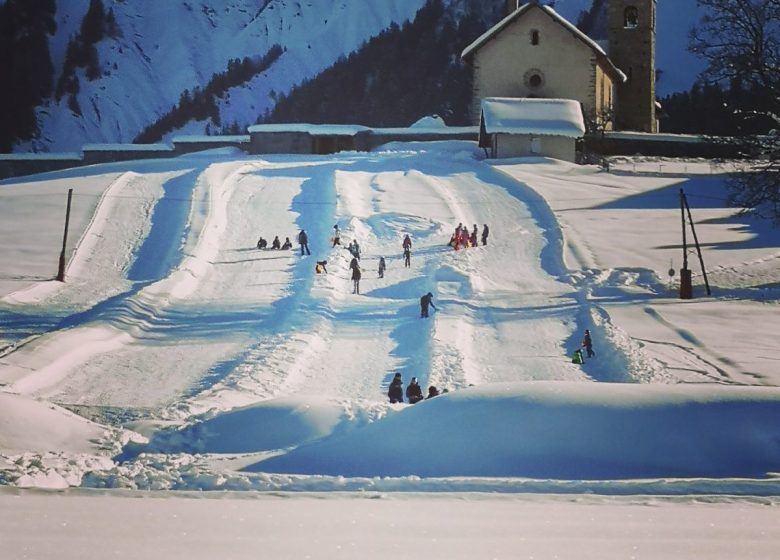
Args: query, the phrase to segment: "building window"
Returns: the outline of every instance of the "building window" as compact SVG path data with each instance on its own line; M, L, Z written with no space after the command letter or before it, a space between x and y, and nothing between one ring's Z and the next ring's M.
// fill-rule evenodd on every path
M540 35L538 30L535 29L531 31L531 44L534 45L539 45L540 41Z
M630 6L625 9L624 14L624 28L637 28L639 25L639 14L638 9L634 6Z

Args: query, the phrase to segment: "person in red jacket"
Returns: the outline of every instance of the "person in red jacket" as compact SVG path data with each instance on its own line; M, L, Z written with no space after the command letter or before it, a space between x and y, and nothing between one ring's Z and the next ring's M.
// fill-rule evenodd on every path
M410 238L408 234L404 238L402 245L403 249L404 265L406 267L410 267L410 260L412 243Z

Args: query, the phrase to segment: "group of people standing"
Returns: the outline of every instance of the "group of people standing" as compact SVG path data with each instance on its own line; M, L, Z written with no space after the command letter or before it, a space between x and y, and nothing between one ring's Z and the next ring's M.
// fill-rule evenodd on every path
M290 240L287 236L283 245L278 236L274 236L270 248L276 250L288 250L292 248L292 244ZM268 249L268 241L261 236L258 240L257 245L257 249Z
M471 232L469 232L468 228L461 223L459 223L450 239L449 245L453 247L456 251L461 247L474 247L478 246L478 238L479 234L477 224L474 224ZM487 245L487 241L489 234L489 228L487 224L484 224L481 235L482 246Z
M351 240L347 248L352 257L349 266L351 272L350 277L353 284L353 294L360 294L360 281L362 277L362 270L360 265L361 255L361 249L357 240ZM410 267L410 259L412 242L408 234L406 234L402 243L405 267ZM332 240L332 247L341 246L341 232L337 223L333 226L334 232ZM308 240L306 236L305 231L301 230L299 237L299 242L301 246L301 255L303 255L305 247L306 254L310 254L308 247ZM378 278L383 278L387 268L387 264L384 256L380 256L378 262ZM324 266L321 266L321 261L318 261L316 270L318 273L324 271Z
M393 379L390 384L388 391L388 397L391 403L404 403L404 394L402 377L400 372L396 372ZM410 404L414 404L424 399L421 386L420 386L416 377L412 377L410 382L405 391L406 399ZM428 390L428 394L426 398L432 398L440 394L438 390L435 386L431 385Z

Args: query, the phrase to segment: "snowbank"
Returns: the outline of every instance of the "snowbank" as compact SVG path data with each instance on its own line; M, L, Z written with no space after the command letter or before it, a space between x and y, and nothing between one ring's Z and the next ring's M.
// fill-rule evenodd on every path
M462 390L429 400L373 424L320 443L310 444L254 465L248 470L350 476L508 476L567 479L613 479L659 477L760 477L780 470L780 389L565 383L561 381L524 384L494 384Z

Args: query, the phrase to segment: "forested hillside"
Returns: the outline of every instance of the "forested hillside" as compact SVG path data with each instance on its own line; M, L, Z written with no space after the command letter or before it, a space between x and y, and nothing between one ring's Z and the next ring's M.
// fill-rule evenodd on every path
M264 117L265 122L355 123L373 126L407 126L425 115L439 114L450 126L469 124L469 109L472 88L471 69L460 61L460 54L464 46L464 39L477 37L502 15L503 2L494 2L490 8L472 5L457 17L447 10L442 0L430 0L418 13L414 20L401 26L394 25L370 41L358 51L340 60L334 66L280 98L271 112Z

